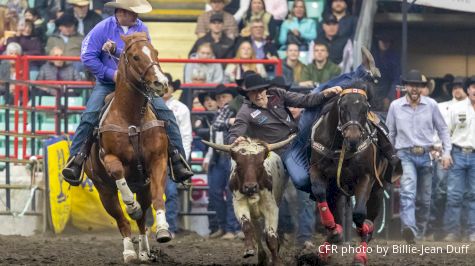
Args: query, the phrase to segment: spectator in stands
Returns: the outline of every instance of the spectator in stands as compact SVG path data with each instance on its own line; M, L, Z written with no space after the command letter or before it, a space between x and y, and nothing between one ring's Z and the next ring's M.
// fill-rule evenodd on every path
M339 26L338 31L338 35L346 39L353 38L355 33L357 22L357 18L349 13L348 9L348 5L347 0L331 0L331 13L337 18Z
M5 0L4 3L8 9L13 11L17 13L20 17L23 17L24 12L28 7L28 0Z
M277 30L277 26L271 14L266 11L265 4L263 0L251 0L249 8L245 16L239 25L241 30L240 35L242 37L246 37L250 36L252 31L251 26L252 22L258 20L262 22L264 29L263 27L264 33L263 31L264 38L269 38L270 40L274 40Z
M434 137L437 133L443 144L442 167L448 169L453 161L450 154L452 148L449 131L436 102L432 99L420 95L420 89L426 85L419 70L411 70L402 80L407 92L406 96L393 101L390 105L386 123L389 130L389 139L397 151L397 155L402 160L403 174L400 180L400 213L402 228L402 234L407 243L415 243L415 238L420 239L424 237L429 217L431 194L433 165L429 154L434 143Z
M372 55L373 53L376 65L380 69L381 77L374 88L374 94L371 101L371 104L374 110L386 111L391 101L395 99L396 93L396 88L399 83L401 72L400 63L401 61L399 52L393 48L393 38L387 34L376 34L377 44L373 46Z
M436 143L433 148L432 154L435 164L432 185L432 192L430 212L430 217L427 230L426 237L427 240L440 240L444 235L443 225L446 201L447 199L447 178L449 170L443 169L440 155L442 152L442 144L438 138ZM456 77L449 87L452 88L452 93L453 99L438 104L439 109L447 125L451 124L450 123L451 110L455 104L461 101L467 101L467 96L464 91L465 81L464 77ZM448 239L455 237L455 235L450 235Z
M298 84L301 86L312 88L318 87L318 84L323 83L339 75L340 75L341 71L340 67L331 61L329 57L328 47L323 43L316 42L314 46L314 59L312 63L305 66L302 72L301 79L302 81Z
M435 86L435 84L433 80L428 78L424 75L422 75L422 78L425 83L426 81L426 85L425 86L421 88L421 94L422 96L431 97L429 96L433 93Z
M244 37L239 38L236 42L235 49L234 49L237 54L237 49L242 42L246 41L252 44L253 49L256 55L256 59L277 59L278 57L277 50L274 43L271 39L266 38L265 31L265 25L263 21L255 17L249 25L250 29L250 36ZM266 70L269 74L274 71L274 65L270 64L265 65Z
M287 0L264 0L266 11L270 13L276 21L277 25L281 25L283 21L287 15L288 11L288 5ZM237 22L240 23L243 18L248 11L250 6L251 0L233 0L223 9L232 14ZM206 10L210 10L212 8L207 5Z
M217 13L211 16L209 25L210 31L196 41L191 50L188 56L190 56L195 53L200 45L204 43L211 43L215 57L219 59L225 58L229 58L231 55L233 47L233 40L227 37L223 32L223 14Z
M232 201L232 194L228 188L228 184L231 167L231 159L228 153L225 153L209 148L203 165L204 169L208 169L209 200L208 211L216 211L216 215L210 216L209 218L211 234L210 238L222 237L222 239L235 239L239 230L239 224L235 216ZM216 87L214 97L219 106L218 113L211 126L211 131L210 138L213 143L223 144L228 132L229 128L234 122L234 118L237 113L230 109L229 104L238 93L234 88L227 88L221 84ZM223 198L226 193L226 200Z
M65 8L66 1L64 0L35 0L33 6L31 7L38 11L41 17L48 21L57 19L60 14Z
M102 20L102 17L94 11L89 9L90 4L90 0L66 0L73 8L73 16L78 20L77 32L82 35L86 36L94 26Z
M230 83L242 78L242 74L246 71L253 71L257 73L263 77L267 77L267 74L265 68L262 64L227 64L225 71L225 82ZM235 59L256 59L255 52L250 42L244 40L240 45L236 53Z
M205 83L222 83L224 78L223 68L221 64L214 63L208 64L210 63L189 63L185 65L184 73L184 77L185 83L195 83L192 79L192 75L194 70L199 70L203 73L205 73ZM197 49L197 53L189 58L196 59L211 59L215 58L212 47L210 43L202 43Z
M198 94L198 97L201 104L205 109L207 111L217 111L218 109L218 105L216 101L213 97L211 97L210 93L206 92Z
M227 12L223 10L225 5L229 3L229 0L210 0L210 4L213 10L207 11L198 17L198 19L195 34L200 38L206 35L210 30L210 23L211 23L210 19L212 15L217 14L222 15L223 23L223 31L226 36L230 39L234 40L238 35L238 30L237 23L233 16Z
M83 79L79 71L71 64L61 60L52 60L46 62L40 69L36 80L59 80L74 81L78 81ZM60 47L55 46L51 50L49 54L51 56L59 56L57 57L63 56L63 51ZM40 88L44 92L49 95L56 95L56 89Z
M452 147L453 165L449 172L447 180L447 201L444 220L444 229L447 234L445 241L453 241L460 237L461 229L461 215L465 216L467 225L465 232L470 242L475 242L475 111L475 78L473 75L468 81L465 87L465 92L468 96L468 100L460 101L456 103L452 106L448 126L451 133ZM462 213L463 208L467 213Z
M15 67L16 61L12 60L1 60L0 63L0 79L8 79L15 80L16 78L16 69ZM18 56L22 55L22 49L20 45L17 43L13 42L8 44L6 48L5 55L12 56ZM0 86L0 95L4 95L6 92L4 91L5 87L6 86ZM10 93L13 93L14 88L15 88L14 84L10 84ZM10 97L11 102L13 102L13 97Z
M275 20L277 25L279 26L282 24L288 13L288 1L284 0L264 0L266 8L266 11L273 15L274 20Z
M15 36L16 33L19 20L19 16L18 15L14 10L10 10L4 7L0 7L0 45L4 45L8 44L6 42L9 37Z
M314 40L317 36L316 31L316 23L312 18L307 18L305 2L304 0L295 0L292 10L287 19L283 23L280 30L279 38L279 42L281 46L281 50L285 50L287 45L290 43L295 43L299 45L301 51L307 51L309 43Z
M81 47L82 41L84 37L77 32L77 27L78 23L77 19L73 16L69 14L63 14L60 18L56 20L56 27L58 30L58 32L50 37L48 39L46 47L46 53L50 53L51 49L56 46L62 48L65 56L80 56L81 51Z
M336 16L329 14L324 17L323 24L323 30L324 34L319 35L315 42L323 43L328 47L329 51L329 59L336 64L340 64L343 59L343 52L348 41L348 38L340 36L337 34L339 27L339 23Z
M303 70L306 66L300 62L299 57L300 53L298 44L291 43L287 45L286 58L283 64L283 75L286 83L290 83L294 86L298 86L298 84L302 81L301 77Z
M43 55L43 49L41 45L40 39L35 35L33 31L34 29L34 25L32 21L26 20L28 21L23 21L19 23L17 30L17 35L7 39L7 44L14 42L19 44L22 48L22 54L27 55ZM38 66L37 62L32 62L32 66ZM5 47L0 47L0 52L3 52Z
M193 139L192 134L192 128L191 124L190 111L186 105L173 97L173 93L180 88L181 83L180 80L173 80L172 76L168 73L164 73L168 80L169 87L168 88L168 92L164 95L162 97L166 105L173 113L180 130L180 132L186 156L186 160L189 160L191 152L191 144ZM172 234L173 239L178 230L178 218L179 204L177 184L170 179L170 176L167 180L165 189L166 201L165 203L167 212L166 213L166 219L169 224L169 229Z
M46 20L42 18L37 10L32 8L28 8L25 12L24 18L33 22L34 24L34 29L33 31L35 36L36 36L40 39L42 43L43 48L46 44Z

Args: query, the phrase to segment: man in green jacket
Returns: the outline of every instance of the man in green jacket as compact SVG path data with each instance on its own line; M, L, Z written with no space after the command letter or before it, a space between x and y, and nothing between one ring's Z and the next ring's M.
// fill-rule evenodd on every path
M328 59L329 55L329 50L326 44L322 43L316 42L314 46L314 59L312 63L307 65L302 71L301 82L299 82L299 86L314 88L318 86L318 84L326 82L331 79L341 74L341 70L339 66L332 62Z

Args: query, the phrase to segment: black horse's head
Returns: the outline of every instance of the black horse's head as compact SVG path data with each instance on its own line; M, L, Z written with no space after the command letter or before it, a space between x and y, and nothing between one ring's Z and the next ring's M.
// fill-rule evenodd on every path
M343 90L338 101L339 119L339 123L338 128L341 132L344 139L352 152L356 150L366 131L365 127L370 106L368 101L369 85L368 83L361 81L355 81L348 87L343 89Z

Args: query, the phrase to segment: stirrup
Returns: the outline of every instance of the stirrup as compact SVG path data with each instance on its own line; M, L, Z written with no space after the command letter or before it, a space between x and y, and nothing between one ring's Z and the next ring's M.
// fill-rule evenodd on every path
M61 172L63 179L64 180L70 184L72 186L79 186L82 182L84 178L84 169L85 159L83 162L80 166L80 174L78 179L74 178L74 179L68 177L64 175L64 171L67 169L71 169L73 167L77 166L76 161L78 156L74 156L70 158L65 166Z
M180 153L178 153L169 157L170 178L176 183L183 183L187 180L191 178L194 174L191 168L187 162ZM184 168L183 173L184 171L183 176L180 176L176 175L174 167L177 163L181 165L177 167L182 167ZM179 156L180 157L175 157L175 156ZM171 158L174 157L176 158Z

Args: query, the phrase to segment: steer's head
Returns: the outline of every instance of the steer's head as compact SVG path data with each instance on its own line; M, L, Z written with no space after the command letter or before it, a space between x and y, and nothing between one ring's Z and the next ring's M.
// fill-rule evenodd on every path
M268 144L262 141L246 138L245 140L233 145L224 145L216 144L211 142L203 141L207 145L217 150L228 152L236 164L230 183L230 188L232 191L239 190L243 195L251 196L258 192L262 188L267 188L270 190L272 187L272 179L267 173L264 164L264 162L268 156L270 151L276 150L283 147L289 143L296 136L292 135L287 140L272 144Z

